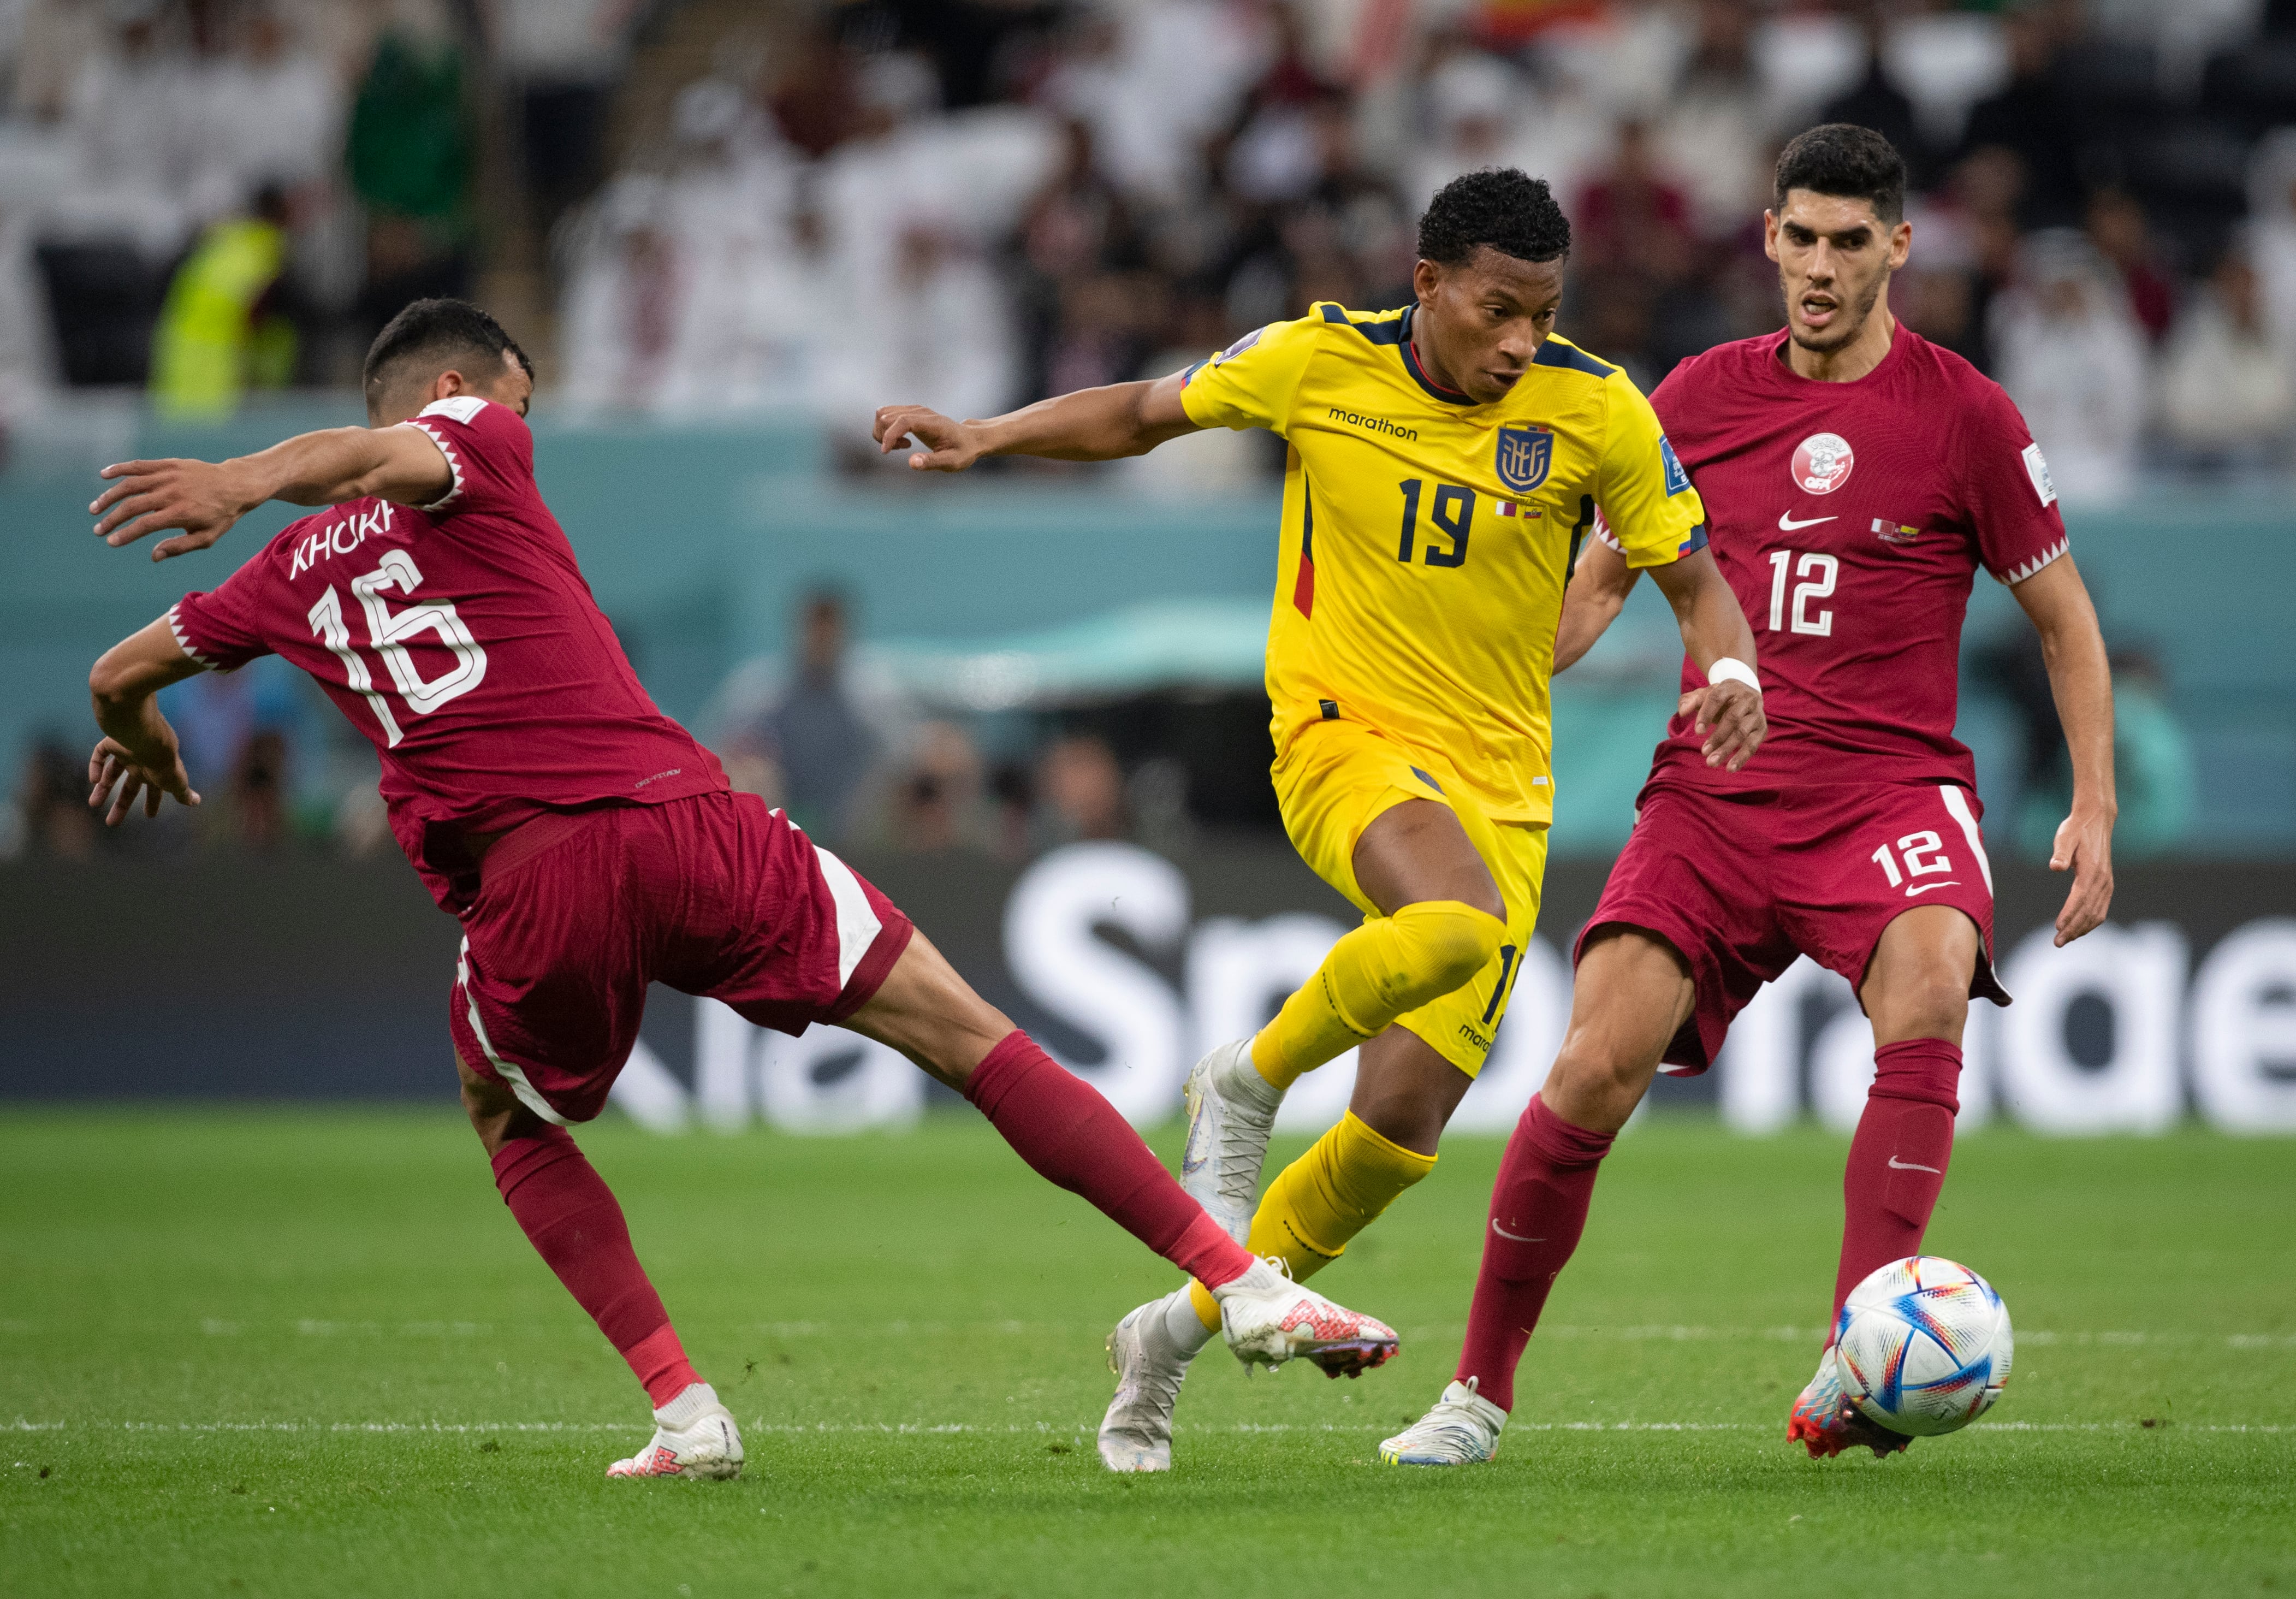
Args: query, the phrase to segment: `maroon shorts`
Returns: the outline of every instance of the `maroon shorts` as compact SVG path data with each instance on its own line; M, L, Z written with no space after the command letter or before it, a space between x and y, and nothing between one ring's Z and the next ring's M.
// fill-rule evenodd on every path
M1828 786L1729 793L1655 783L1642 796L1637 821L1573 954L1581 960L1590 938L1605 925L1626 924L1659 934L1687 960L1695 987L1694 1012L1667 1048L1666 1069L1680 1076L1702 1072L1714 1061L1731 1021L1758 991L1804 954L1858 986L1887 923L1915 905L1942 904L1964 912L1978 927L1982 939L1971 995L2008 1003L1992 970L1993 897L1976 796L1957 785Z
M449 1010L457 1054L474 1071L506 1083L530 1109L554 1123L594 1119L636 1043L649 982L722 1000L750 1021L791 1033L850 1016L875 992L910 939L913 925L882 894L753 795L715 791L652 806L620 806L539 816L503 837L484 857L478 897L463 918L465 934Z

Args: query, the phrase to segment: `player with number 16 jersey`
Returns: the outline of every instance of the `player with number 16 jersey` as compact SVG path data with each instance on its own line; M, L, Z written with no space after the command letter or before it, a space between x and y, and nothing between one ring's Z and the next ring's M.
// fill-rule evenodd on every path
M433 894L463 925L449 1013L464 1105L508 1207L536 1248L626 1360L654 1405L654 1437L608 1475L733 1477L744 1459L735 1421L695 1369L636 1253L619 1206L567 1130L598 1115L634 1046L650 983L719 1000L750 1022L797 1034L814 1023L841 1025L893 1048L972 1101L1039 1175L1081 1195L1213 1292L1231 1349L1266 1365L1302 1355L1336 1374L1380 1365L1397 1347L1390 1329L1324 1300L1252 1256L1189 1197L1112 1108L978 996L886 897L755 796L732 792L717 761L646 696L534 481L530 363L492 316L460 300L409 305L378 334L365 370L369 427L317 430L232 462L142 461L105 468L96 531L115 546L169 528L154 560L207 547L267 498L330 507L292 524L210 593L194 593L103 655L90 676L93 709L104 735L90 757L90 803L118 825L138 804L200 803L156 695L170 684L276 652L315 677L379 751L393 831Z

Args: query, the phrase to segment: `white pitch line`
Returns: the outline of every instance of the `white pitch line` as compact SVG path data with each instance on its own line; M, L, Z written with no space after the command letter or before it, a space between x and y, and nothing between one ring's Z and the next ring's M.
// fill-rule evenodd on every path
M438 1434L645 1432L644 1423L556 1422L448 1423L445 1422L140 1422L115 1420L36 1422L19 1417L0 1430L28 1433L80 1430L139 1432L233 1433ZM854 1422L768 1423L758 1417L743 1425L748 1431L780 1435L880 1434L883 1435L1039 1434L1090 1431L1085 1421L1064 1424L1048 1422L997 1423ZM1777 1430L1767 1422L1515 1422L1511 1431L1584 1432L1770 1432ZM1177 1425L1177 1431L1210 1434L1380 1432L1386 1423L1232 1423ZM2148 1430L2142 1423L2127 1421L2047 1423L2000 1421L1976 1423L1967 1431L1983 1432L2095 1432ZM2169 1423L2159 1431L2222 1434L2296 1435L2296 1424L2215 1424Z
M1026 1322L1008 1319L959 1322L914 1321L853 1324L815 1321L749 1323L744 1331L773 1338L938 1337L976 1335L1103 1336L1108 1324L1098 1321ZM1761 1327L1675 1324L1641 1324L1613 1326L1551 1324L1539 1328L1540 1340L1628 1343L1762 1341L1815 1344L1824 1341L1825 1329L1784 1324ZM204 1318L199 1329L209 1337L234 1337L284 1331L306 1337L470 1338L496 1335L494 1324L466 1321L422 1321L395 1324L307 1317L272 1323ZM2208 1334L2187 1331L2103 1330L2064 1331L2020 1328L2016 1335L2021 1347L2189 1347L2214 1344L2236 1351L2296 1350L2296 1332ZM1464 1323L1407 1324L1401 1329L1408 1338L1446 1341L1464 1334ZM48 1330L27 1320L0 1320L0 1334L24 1335Z

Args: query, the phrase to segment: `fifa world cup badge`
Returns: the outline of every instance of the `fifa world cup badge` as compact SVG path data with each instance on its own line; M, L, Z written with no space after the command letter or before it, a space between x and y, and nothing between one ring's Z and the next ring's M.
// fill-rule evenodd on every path
M1527 495L1543 483L1551 469L1554 439L1550 430L1527 426L1504 426L1497 430L1496 451L1496 470L1502 483L1515 493Z

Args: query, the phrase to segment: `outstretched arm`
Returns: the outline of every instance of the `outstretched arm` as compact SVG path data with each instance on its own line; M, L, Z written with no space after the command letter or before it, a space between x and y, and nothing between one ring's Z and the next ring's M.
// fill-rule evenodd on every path
M908 459L912 470L960 472L988 455L1022 455L1070 461L1100 461L1140 455L1169 439L1199 429L1181 405L1182 374L1085 390L1043 400L996 418L957 422L922 406L897 405L877 410L872 434L887 455L906 447L913 437L921 447Z
M2050 865L2054 871L2072 871L2075 882L2055 922L2055 944L2061 947L2102 923L2109 911L2113 885L2110 843L2117 810L2114 769L2112 698L2107 656L2093 605L2070 554L2059 557L2011 590L2039 633L2048 676L2071 758L2073 788L2070 813L2056 830Z
M162 617L109 650L91 672L90 687L94 717L104 735L93 750L89 766L90 807L104 812L107 824L117 825L130 815L140 794L148 816L157 816L163 795L171 795L187 807L200 804L200 795L191 788L175 732L159 710L155 698L160 690L203 669L177 644L167 618Z
M332 504L373 495L403 504L426 505L443 498L453 486L453 473L438 444L420 428L402 425L373 429L353 427L308 432L261 452L217 463L183 459L131 462L105 467L100 476L113 481L89 507L100 519L94 531L116 548L164 529L182 529L180 536L162 540L152 550L154 562L209 546L249 511L272 498L303 505Z
M1600 537L1588 539L1569 581L1559 621L1553 670L1559 674L1580 660L1618 617L1639 575L1619 552Z
M1651 573L1675 611L1685 647L1700 672L1709 674L1718 660L1731 660L1751 670L1755 661L1754 640L1739 604L1709 548L1701 548L1672 562L1650 568ZM1677 714L1693 718L1697 732L1707 736L1702 751L1708 766L1740 770L1766 736L1767 726L1759 687L1726 677L1682 695Z

